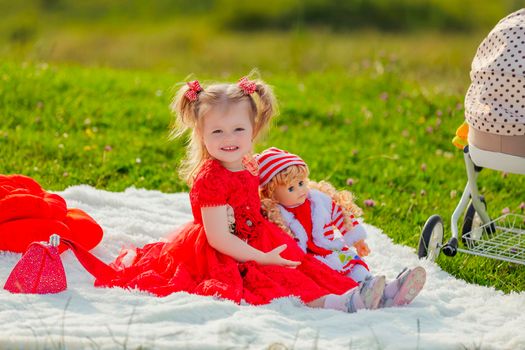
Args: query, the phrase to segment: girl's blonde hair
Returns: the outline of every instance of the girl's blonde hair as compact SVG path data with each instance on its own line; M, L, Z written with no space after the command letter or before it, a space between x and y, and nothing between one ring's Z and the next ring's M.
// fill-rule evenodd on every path
M182 161L179 173L190 187L196 175L205 161L211 158L205 147L200 136L205 115L213 108L220 105L240 103L246 101L250 107L250 118L253 128L253 135L254 139L267 127L270 121L277 113L277 105L272 88L260 79L250 81L255 84L255 92L248 94L236 83L219 83L206 86L197 94L197 98L193 101L186 96L190 86L185 85L178 90L170 106L171 110L175 115L175 119L170 128L170 140L182 136L186 131L191 130L188 142L186 156Z
M307 167L298 165L291 165L274 176L268 183L261 187L260 192L262 207L264 215L271 221L275 223L291 236L294 237L290 229L286 224L277 205L279 204L274 196L276 187L281 185L288 186L290 183L304 179L307 183L306 185L311 189L316 189L330 196L335 203L340 206L343 212L345 227L350 230L353 226L350 218L351 214L357 217L362 215L362 209L355 204L353 194L349 191L345 190L337 191L333 185L325 181L316 182L311 181L307 178L309 174Z

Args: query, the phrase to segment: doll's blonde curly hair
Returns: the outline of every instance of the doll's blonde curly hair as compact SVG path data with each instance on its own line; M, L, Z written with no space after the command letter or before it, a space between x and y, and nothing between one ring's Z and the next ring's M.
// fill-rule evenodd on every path
M335 203L340 206L343 212L345 226L348 230L352 229L351 215L357 217L362 215L362 209L355 203L353 194L349 191L345 190L338 191L334 186L324 180L319 182L312 181L308 179L309 172L307 167L299 165L292 165L277 174L266 184L260 188L260 194L263 213L268 219L277 225L291 236L294 237L290 229L286 224L278 207L278 203L274 196L276 187L282 185L286 186L291 183L303 179L307 182L307 186L311 189L316 189L330 196Z

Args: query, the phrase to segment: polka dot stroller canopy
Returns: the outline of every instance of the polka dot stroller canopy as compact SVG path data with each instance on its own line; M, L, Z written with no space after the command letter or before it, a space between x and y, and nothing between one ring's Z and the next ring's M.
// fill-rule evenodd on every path
M470 126L480 131L492 134L510 136L525 135L525 8L509 15L501 20L488 35L479 46L473 61L470 74L472 82L465 98L465 117Z

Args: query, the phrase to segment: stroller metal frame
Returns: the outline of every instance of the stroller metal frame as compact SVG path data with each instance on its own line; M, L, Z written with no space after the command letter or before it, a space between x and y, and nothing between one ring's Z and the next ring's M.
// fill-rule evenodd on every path
M525 216L514 214L506 214L492 221L486 210L484 199L480 196L477 184L477 179L482 168L474 164L467 145L464 149L464 158L468 180L460 200L451 217L451 226L452 236L447 243L443 245L443 221L439 215L433 215L426 222L422 231L419 244L419 257L435 260L441 251L448 256L454 256L459 252L525 265ZM459 236L458 221L471 202L466 214L461 237ZM462 239L464 248L458 248L458 240ZM465 232L466 221L469 220L470 229Z

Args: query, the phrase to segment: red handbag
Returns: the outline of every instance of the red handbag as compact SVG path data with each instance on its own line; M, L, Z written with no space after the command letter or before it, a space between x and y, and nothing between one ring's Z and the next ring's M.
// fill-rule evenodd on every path
M19 262L15 266L11 272L3 288L13 293L45 294L61 292L67 288L67 282L64 268L59 254L58 245L62 243L71 248L79 261L87 271L99 280L104 281L111 280L115 274L115 270L100 260L88 251L73 241L65 239L61 239L59 235L53 234L50 238L49 242L35 242L31 243Z
M16 265L10 274L3 288L13 293L25 293L38 294L57 293L67 289L67 282L65 272L58 251L58 247L60 240L59 235L51 235L49 242L35 242L31 243L19 262Z

